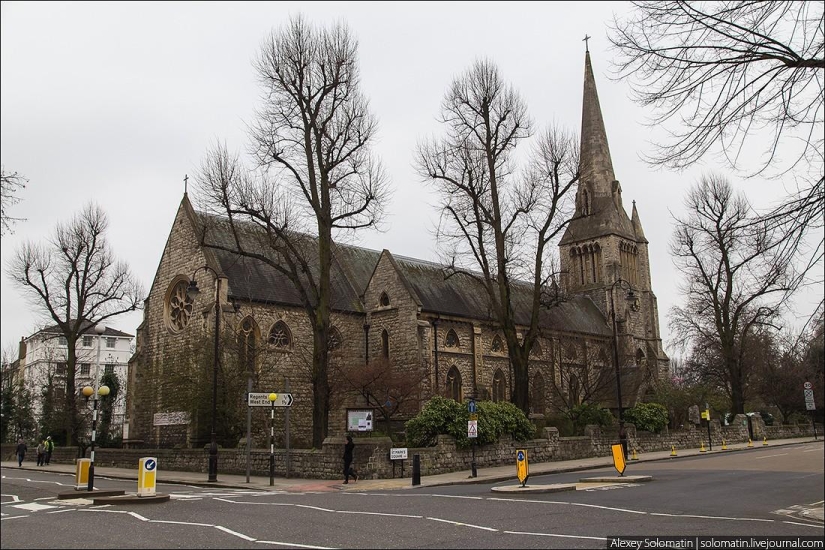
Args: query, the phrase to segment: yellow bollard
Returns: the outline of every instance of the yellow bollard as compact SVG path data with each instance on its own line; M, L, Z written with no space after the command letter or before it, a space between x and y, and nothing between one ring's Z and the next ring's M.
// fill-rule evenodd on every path
M704 446L703 441L700 441L700 452L704 453L706 450Z
M722 450L728 450L726 443L726 442L723 438L722 443Z
M763 446L767 446L768 444L766 435L763 440Z
M672 445L672 450L670 456L673 457L674 457L678 456L675 447L675 445Z
M747 447L750 448L754 447L753 446L752 440L749 438Z
M634 447L632 454L631 460L639 460L637 456L636 450Z

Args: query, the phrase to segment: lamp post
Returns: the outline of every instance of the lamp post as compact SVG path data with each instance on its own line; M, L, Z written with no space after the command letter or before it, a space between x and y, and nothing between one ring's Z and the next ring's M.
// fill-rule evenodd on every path
M614 290L616 286L622 287L623 283L627 285L628 291L626 298L629 301L635 301L636 297L632 284L618 277L610 287L610 300L612 321L613 343L613 359L616 377L619 426L619 433L620 443L623 443L623 447L625 458L627 454L626 445L626 434L624 430L623 409L621 385L621 376L619 360L618 343L617 317L614 299Z
M213 358L213 376L212 399L211 428L211 438L208 462L208 482L217 482L218 462L218 449L216 435L217 380L218 366L220 315L220 277L216 271L207 264L195 270L187 289L187 295L193 299L200 293L195 277L199 270L208 270L213 272L216 278L215 299L215 324Z
M98 412L98 398L109 394L109 390L108 386L99 386L100 378L99 374L101 339L106 327L99 324L94 326L94 331L98 336L94 381L94 387L86 386L82 389L82 394L88 400L93 394L93 415L91 431L90 460L87 491L93 491L94 487L95 446Z
M269 485L274 486L274 467L275 463L274 456L274 420L275 402L278 397L276 393L270 393L268 396L271 406L270 423L270 445L269 468Z

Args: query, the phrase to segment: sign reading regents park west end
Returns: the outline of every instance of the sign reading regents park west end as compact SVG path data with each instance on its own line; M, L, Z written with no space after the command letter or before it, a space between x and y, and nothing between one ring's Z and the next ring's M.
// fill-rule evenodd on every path
M267 407L273 406L278 407L291 407L293 401L293 397L291 393L286 393L274 392L276 396L274 403L269 400L270 393L265 392L261 393L250 392L248 395L248 406Z
M373 427L374 411L371 409L347 409L347 431L372 431Z

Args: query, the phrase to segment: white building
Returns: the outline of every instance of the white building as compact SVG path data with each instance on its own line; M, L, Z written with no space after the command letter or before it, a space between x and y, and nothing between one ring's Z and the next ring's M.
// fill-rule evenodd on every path
M83 330L76 346L76 363L75 386L77 390L87 385L94 386L94 376L97 369L101 378L107 372L113 372L118 378L120 390L114 407L111 429L113 434L120 434L125 420L125 407L128 377L127 373L128 361L132 353L133 335L108 327L102 335L98 336L92 324ZM44 388L52 381L55 391L55 396L59 401L65 398L67 366L67 343L57 326L51 326L21 340L19 354L19 375L32 396L35 418L39 420L42 410L41 396Z

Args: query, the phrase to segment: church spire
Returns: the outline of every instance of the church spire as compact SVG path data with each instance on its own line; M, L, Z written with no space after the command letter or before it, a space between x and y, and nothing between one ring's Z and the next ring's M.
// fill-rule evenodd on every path
M613 183L615 179L609 147L591 63L590 54L587 50L585 58L585 71L582 112L581 143L582 181L589 183L594 194L602 196L611 196L613 191Z

